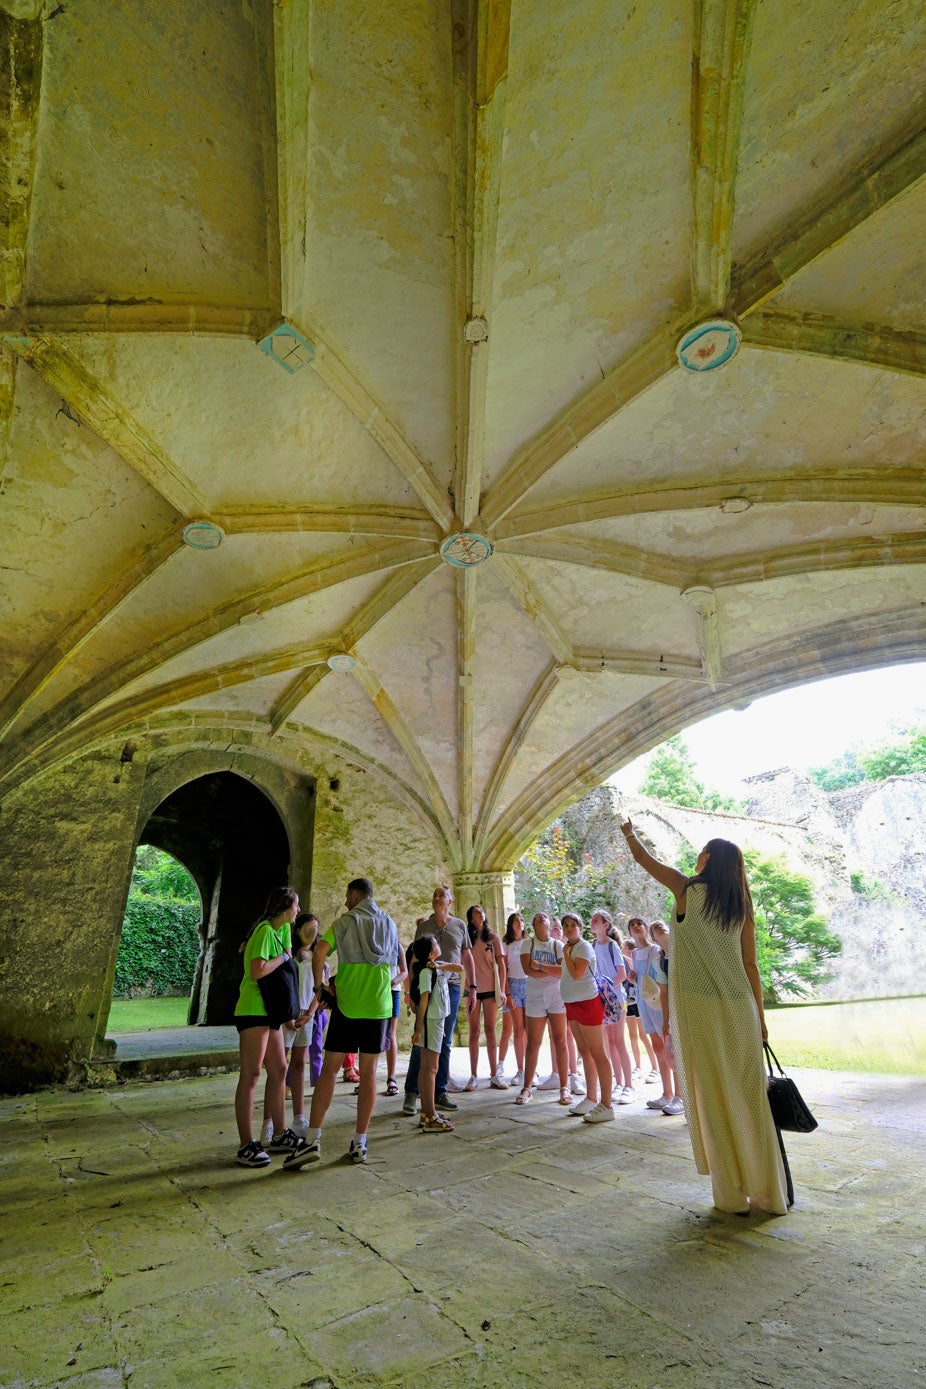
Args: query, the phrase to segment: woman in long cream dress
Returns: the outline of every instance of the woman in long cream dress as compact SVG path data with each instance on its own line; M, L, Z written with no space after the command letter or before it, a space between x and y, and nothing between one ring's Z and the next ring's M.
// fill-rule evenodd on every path
M628 819L621 826L634 860L674 895L676 903L669 991L670 1022L681 1094L698 1172L711 1175L715 1207L723 1211L746 1215L751 1207L773 1214L787 1213L785 1177L766 1092L762 1045L767 1036L756 956L753 908L741 851L736 845L721 839L710 839L698 856L694 878L656 860L638 840Z

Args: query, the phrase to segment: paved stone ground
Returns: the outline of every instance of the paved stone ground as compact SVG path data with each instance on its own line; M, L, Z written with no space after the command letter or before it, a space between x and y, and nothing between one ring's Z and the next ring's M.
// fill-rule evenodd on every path
M723 1217L711 1210L708 1182L694 1172L684 1121L625 1106L615 1124L593 1128L567 1116L552 1093L518 1109L511 1091L462 1095L457 1133L426 1137L398 1113L399 1101L380 1100L366 1167L352 1168L342 1158L353 1126L350 1087L339 1085L320 1166L297 1173L245 1171L235 1166L230 1076L150 1083L76 1094L62 1091L0 1101L1 1385L157 1389L167 1386L458 1389L567 1385L661 1389L842 1386L906 1388L924 1373L921 1273L926 1241L923 1183L926 1081L795 1071L822 1128L791 1140L798 1205L785 1219Z

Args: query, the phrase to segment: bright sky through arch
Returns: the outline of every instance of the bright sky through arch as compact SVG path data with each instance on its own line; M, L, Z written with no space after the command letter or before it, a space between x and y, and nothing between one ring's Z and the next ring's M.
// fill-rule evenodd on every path
M783 766L804 769L824 765L848 750L867 750L891 738L899 726L926 722L926 663L914 663L823 680L754 701L748 710L723 712L683 731L682 735L697 764L699 777L708 785L727 794L742 794L742 778ZM628 765L611 780L627 794L636 789L645 771L644 757Z

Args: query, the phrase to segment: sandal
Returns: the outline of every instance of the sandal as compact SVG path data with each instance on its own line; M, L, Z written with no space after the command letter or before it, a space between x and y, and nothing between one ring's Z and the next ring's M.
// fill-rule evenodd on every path
M354 1068L344 1070L343 1075L343 1081L346 1083L357 1083L360 1079L359 1072Z
M396 1079L393 1077L389 1077L385 1093L388 1096L395 1097L398 1093L398 1088Z
M518 1105L524 1105L530 1102L532 1095L531 1087L525 1086L516 1098L515 1103Z
M562 1105L570 1105L574 1102L570 1091L568 1087L562 1087L560 1091L560 1097L558 1103Z
M453 1123L446 1119L440 1114L436 1113L432 1116L428 1116L422 1115L419 1122L419 1127L422 1132L427 1133L442 1133L454 1131L455 1127Z

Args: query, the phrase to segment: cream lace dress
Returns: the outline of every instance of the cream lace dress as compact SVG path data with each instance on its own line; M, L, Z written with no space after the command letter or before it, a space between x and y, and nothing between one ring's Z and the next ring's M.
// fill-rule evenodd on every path
M760 1208L779 1215L787 1211L784 1173L767 1097L758 1011L742 961L740 929L725 931L704 917L706 886L693 883L687 890L685 915L674 918L669 970L670 1027L677 1066L677 1074L697 1170L711 1176L715 1206L725 1211L745 1211L748 1201Z

